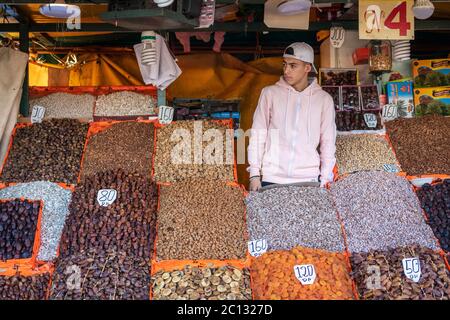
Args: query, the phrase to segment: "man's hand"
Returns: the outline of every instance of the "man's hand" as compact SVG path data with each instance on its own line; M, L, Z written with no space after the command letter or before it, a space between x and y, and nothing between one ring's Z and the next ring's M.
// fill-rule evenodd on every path
M249 191L259 191L259 190L261 187L261 181L259 175L258 177L254 177L250 178L249 189Z

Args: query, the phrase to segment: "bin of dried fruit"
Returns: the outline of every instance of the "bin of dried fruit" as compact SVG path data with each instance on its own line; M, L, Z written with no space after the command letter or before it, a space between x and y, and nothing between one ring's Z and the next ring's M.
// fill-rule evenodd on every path
M33 106L41 106L45 108L45 113L44 118L67 118L91 120L93 116L95 99L95 96L91 94L74 94L63 92L55 92L44 96L32 98L30 100L30 108L29 113L31 114Z
M28 276L17 275L11 276L0 276L0 300L46 300L48 292L50 277L50 273L44 273L44 274Z
M322 86L322 89L328 93L329 94L330 94L333 99L334 104L335 106L335 110L337 111L341 109L340 104L341 106L340 97L340 87L338 86Z

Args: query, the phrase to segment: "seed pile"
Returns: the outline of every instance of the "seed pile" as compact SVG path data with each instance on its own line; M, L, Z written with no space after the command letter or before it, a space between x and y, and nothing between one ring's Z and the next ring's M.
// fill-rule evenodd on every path
M155 101L153 97L149 95L146 95L130 91L122 91L104 95L99 95L96 102L95 113L96 116L115 116L138 115L149 115L154 114Z
M398 163L393 152L390 148L384 136L369 134L353 134L351 135L338 135L336 141L336 157L338 169L340 174L368 170L383 170L383 164L393 164L399 167Z
M268 250L288 250L299 245L312 248L343 252L344 248L344 242L339 221L329 191L323 188L290 186L271 189L257 193L250 193L246 200L247 206L247 222L250 240L266 239L268 244Z
M67 119L52 119L46 120L41 123L18 129L15 134L10 152L1 176L1 180L5 182L27 182L40 180L76 184L80 168L80 163L87 133L88 125L75 120Z
M130 256L125 253L88 251L90 252L81 252L66 258L58 258L55 271L52 278L52 284L50 292L50 300L148 300L150 288L150 266L148 260L134 256Z
M176 183L170 186L162 186L160 193L160 207L158 215L157 260L173 260L217 259L221 260L245 258L247 249L245 218L245 210L242 189L230 186L223 182L198 179Z
M47 296L50 278L50 274L46 273L41 275L25 276L0 276L0 300L45 300Z
M69 212L68 208L72 195L70 190L65 189L54 183L40 181L20 184L0 190L0 199L17 198L24 198L32 200L42 200L44 204L42 212L41 231L41 244L38 256L38 260L45 261L51 261L56 257L56 253L59 243L66 218Z
M417 191L417 194L422 206L426 213L428 218L428 222L439 241L441 246L446 252L450 252L450 179L446 179L442 183L434 185L425 184L421 189Z
M429 249L417 246L410 246L384 251L371 251L367 253L352 254L351 261L353 271L352 276L355 280L360 298L367 300L434 300L449 300L450 294L450 273L447 269L443 259L440 254ZM412 280L407 278L404 272L402 260L406 258L419 258L421 273L421 277L417 283Z
M299 247L297 247L289 251L276 251L264 254L252 262L252 278L254 298L265 300L269 299L274 300L350 300L355 299L352 290L352 284L348 270L347 261L344 254L330 252ZM294 266L311 264L315 267L316 278L313 284L303 286L294 273Z
M155 234L155 218L157 202L157 190L155 184L150 182L148 178L118 170L119 171L107 171L84 179L76 189L69 207L70 212L65 225L60 245L60 254L63 258L81 251L95 249L100 252L111 250L123 252L143 258L149 259L152 253ZM97 194L100 189L117 189L117 199L110 205L102 208L97 200Z
M188 265L181 269L170 272L160 271L152 276L153 300L250 300L252 296L250 285L250 272L246 269L242 270L229 266L225 266L218 268L211 267L203 268L193 267Z
M121 122L111 126L89 138L84 157L82 171L82 176L88 176L102 171L122 169L128 172L137 172L143 175L150 175L151 171L154 135L154 126L150 123L128 122Z
M30 115L34 106L41 106L45 108L45 118L79 118L92 119L95 97L89 94L73 94L58 92L30 100Z
M216 179L228 181L234 181L234 174L233 170L234 160L232 144L233 135L226 126L222 125L210 120L205 120L201 121L178 121L157 130L157 142L154 169L156 181L173 182L184 180L190 178L199 178Z
M24 259L31 258L33 253L33 247L38 224L38 220L40 208L40 203L26 200L10 200L12 201L0 202L0 261L3 261L13 259Z
M406 179L395 174L379 171L367 171L352 174L331 185L331 190L339 213L343 221L350 252L366 252L372 250L381 250L410 245L415 243L432 249L436 249L436 242L431 229L425 222L420 204L409 183Z
M450 174L450 159L449 155L450 151L450 117L446 117L435 115L426 117L396 119L386 123L386 129L398 159L404 171L411 175L436 174Z

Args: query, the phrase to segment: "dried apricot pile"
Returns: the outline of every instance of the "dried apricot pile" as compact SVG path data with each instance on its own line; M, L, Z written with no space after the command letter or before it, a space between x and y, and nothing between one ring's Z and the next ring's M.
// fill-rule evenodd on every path
M297 247L291 250L274 251L263 255L253 260L251 269L253 282L253 291L255 299L288 300L350 300L354 298L347 260L344 254L312 249L301 247ZM314 266L315 274L315 280L313 275L302 272L307 270L308 266ZM310 278L311 284L302 284L299 278L305 281L305 276Z

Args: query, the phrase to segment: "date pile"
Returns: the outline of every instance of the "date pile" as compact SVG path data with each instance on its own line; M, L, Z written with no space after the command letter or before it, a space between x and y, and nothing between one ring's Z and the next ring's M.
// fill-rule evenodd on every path
M367 253L360 253L352 254L351 258L352 270L352 276L356 282L357 288L361 299L372 300L449 300L450 294L450 273L447 269L443 259L439 253L424 247L415 245L382 251L371 251ZM417 272L416 282L405 275L413 272ZM412 258L419 259L414 261L403 261Z
M122 170L117 171L108 171L87 177L77 186L69 209L70 213L66 221L60 245L60 256L65 257L75 254L81 251L94 249L100 252L111 250L146 259L150 258L152 253L155 234L155 230L157 199L157 186L148 179L137 174L127 173ZM117 191L117 198L113 203L107 206L101 206L96 199L99 189L113 189Z
M9 201L0 201L0 261L3 261L13 259L24 259L31 258L33 253L33 248L38 225L38 221L40 209L40 202L33 202L26 200L13 200Z
M248 269L240 269L230 266L225 266L216 268L212 265L205 268L194 267L187 264L183 269L175 270L171 272L160 271L152 276L153 300L249 300L253 297L250 285L250 273Z
M26 182L43 180L44 181L61 182L69 184L74 184L77 182L82 154L88 129L88 125L72 119L53 119L46 120L41 123L17 129L13 139L13 143L3 170L0 180L4 182Z
M344 254L340 253L333 253L325 251L299 247L297 247L289 251L276 251L264 254L258 258L253 260L251 269L252 273L253 287L254 299L271 300L352 300L354 298L347 260ZM313 283L303 285L297 278L295 272L295 267L301 265L310 265L314 266L316 277Z
M224 182L218 181L206 181L202 179L194 179L176 183L169 186L162 186L160 192L160 206L158 214L157 260L181 260L214 259L224 260L245 258L247 249L245 218L245 209L243 191L238 187L228 185Z
M25 276L15 275L17 276L0 276L0 300L45 300L47 296L50 278L50 273L45 273L41 275Z

